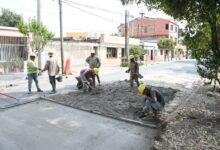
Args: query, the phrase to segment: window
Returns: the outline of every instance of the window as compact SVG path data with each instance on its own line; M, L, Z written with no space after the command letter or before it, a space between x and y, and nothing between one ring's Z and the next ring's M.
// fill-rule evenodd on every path
M145 26L144 29L144 33L147 33L147 26Z
M107 58L117 58L117 49L116 48L112 48L108 47L107 50Z
M163 55L163 50L160 50L160 55Z
M166 31L167 30L169 29L169 25L167 23L165 26Z
M179 32L177 30L177 27L175 27L175 32Z
M173 30L173 25L170 26L171 30L172 32Z
M173 40L173 38L174 37L170 36L170 39Z

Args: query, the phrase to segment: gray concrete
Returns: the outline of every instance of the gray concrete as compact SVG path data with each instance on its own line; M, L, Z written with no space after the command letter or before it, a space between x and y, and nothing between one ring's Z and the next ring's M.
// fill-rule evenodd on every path
M40 101L25 105L24 105L0 112L0 134L1 132L0 141L0 150L145 150L149 149L152 143L152 138L156 135L157 131L155 130L115 120L76 110L49 102Z
M141 81L142 83L158 86L177 88L183 87L184 88L192 88L193 82L200 79L196 71L196 60L183 60L181 61L177 61L161 63L152 65L144 66L140 67L140 73L145 77ZM20 103L22 103L31 100L36 97L43 96L47 97L51 95L49 93L51 90L51 86L46 72L45 74L39 78L39 84L41 88L45 92L41 93L33 92L33 94L27 94L27 80L21 79L21 75L15 76L15 79L19 78L19 84L15 87L3 88L0 87L0 92L8 94L17 97ZM113 67L102 67L100 73L101 82L104 83L116 81L120 80L129 79L129 74L125 73L126 68L122 68L118 66ZM57 88L58 94L65 93L75 90L77 90L75 77L73 75L66 78L64 78L62 83L57 83ZM18 103L11 99L0 95L0 104L0 108L3 108L7 106L12 104L16 105ZM36 88L33 82L32 89L34 91L36 91ZM16 79L13 83L17 83ZM3 102L1 99L4 99ZM21 81L24 83L20 83ZM10 78L11 80L11 75Z

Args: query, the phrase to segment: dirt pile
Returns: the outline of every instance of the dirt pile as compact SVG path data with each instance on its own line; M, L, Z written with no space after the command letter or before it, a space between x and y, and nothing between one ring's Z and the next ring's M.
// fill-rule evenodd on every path
M109 114L114 116L127 118L137 120L139 120L138 116L140 115L144 102L144 96L138 94L137 88L136 87L132 88L130 87L128 82L124 81L118 81L120 82L116 82L109 84L101 85L97 90L98 94L93 95L90 93L85 93L81 91L73 92L63 95L57 95L51 98L60 103L67 105L81 108L85 108L91 110L100 112L104 114ZM166 102L173 100L174 97L177 90L175 90L170 88L154 87L157 89L163 94Z
M165 130L157 140L154 147L155 149L160 150L180 149L189 150L193 149L194 150L208 150L206 149L215 150L220 150L220 94L210 92L210 89L206 87L201 87L198 92L196 92L194 97L188 101L185 106L178 110L178 114L174 120L168 124Z

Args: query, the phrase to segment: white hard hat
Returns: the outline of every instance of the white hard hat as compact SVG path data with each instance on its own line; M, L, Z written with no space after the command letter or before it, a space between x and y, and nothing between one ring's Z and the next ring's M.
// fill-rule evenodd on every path
M36 54L33 52L31 52L30 55L30 57L36 57Z
M90 54L91 52L91 54L95 54L95 50L91 50Z

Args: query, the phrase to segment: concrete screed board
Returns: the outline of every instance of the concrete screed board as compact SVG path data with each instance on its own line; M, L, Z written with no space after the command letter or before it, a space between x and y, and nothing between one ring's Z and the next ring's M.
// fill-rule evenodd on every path
M53 103L44 101L40 101L5 110L0 112L0 121L1 119L0 128L0 150L146 150L150 148L153 138L157 135L157 130L135 125L89 113L73 109Z

